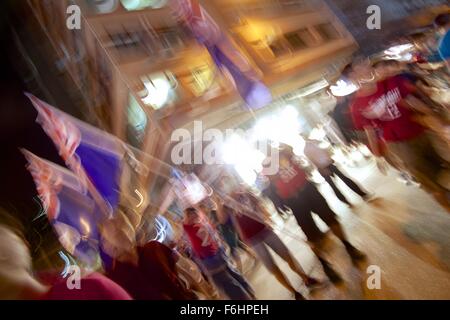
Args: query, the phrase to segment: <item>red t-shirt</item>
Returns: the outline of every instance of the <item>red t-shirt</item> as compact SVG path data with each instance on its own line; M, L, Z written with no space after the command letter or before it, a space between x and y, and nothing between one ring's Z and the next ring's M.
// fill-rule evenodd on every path
M190 241L192 249L197 256L201 259L205 259L213 256L217 254L219 249L219 245L216 240L214 236L215 231L211 225L205 217L202 217L197 223L189 224L183 224L183 227Z
M42 300L132 300L132 298L124 289L114 282L106 277L98 273L93 273L80 279L80 289L69 289L67 285L67 279L53 275L41 275L41 279L46 280L46 282L52 284L49 292L42 297Z
M361 130L366 126L377 127L381 129L383 138L387 141L402 141L412 139L423 133L424 127L412 120L413 112L404 105L403 99L413 92L413 88L405 78L400 76L395 76L377 83L377 90L374 94L365 97L357 96L351 107L353 121L356 129Z
M184 287L178 277L176 267L176 261L174 253L170 248L156 241L152 241L143 246L137 248L138 254L138 265L114 260L112 264L106 271L109 277L128 291L135 300L188 300L195 299L195 295Z
M261 232L268 230L267 226L263 223L257 220L264 218L258 215L258 208L256 204L256 199L252 195L245 193L236 193L231 196L241 206L245 208L245 212L239 212L239 210L236 210L235 218L241 232L242 237L244 241L250 241L256 236L261 234ZM252 216L256 217L253 220Z
M273 182L276 189L277 194L283 199L287 199L295 197L297 193L303 189L307 182L307 177L305 171L297 164L291 159L287 163L283 163L280 161L278 174L273 178Z

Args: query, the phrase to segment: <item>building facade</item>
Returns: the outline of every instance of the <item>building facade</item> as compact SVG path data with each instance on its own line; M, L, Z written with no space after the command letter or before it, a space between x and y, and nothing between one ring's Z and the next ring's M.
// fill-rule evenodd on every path
M160 163L170 163L171 135L174 129L183 128L193 131L193 120L202 121L204 127L224 129L248 126L254 119L290 104L299 110L305 126L313 127L327 111L332 103L324 91L329 81L335 78L357 48L353 36L325 2L320 0L212 0L200 1L208 12L261 74L262 80L271 90L275 102L253 114L243 109L243 103L226 74L217 69L207 51L195 41L190 31L178 23L164 0L104 0L100 1L88 0L29 0L26 8L34 18L50 44L47 49L64 79L60 84L78 93L80 104L72 108L82 110L80 117L114 134L140 151L141 160L152 169L149 175L141 178L144 186L157 186L158 176L167 176L167 167ZM68 30L65 23L68 16L66 8L74 3L82 9L81 30Z

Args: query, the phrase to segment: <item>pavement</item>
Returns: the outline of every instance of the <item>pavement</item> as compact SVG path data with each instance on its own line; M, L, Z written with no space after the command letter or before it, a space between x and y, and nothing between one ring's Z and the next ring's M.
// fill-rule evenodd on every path
M326 256L344 279L344 284L336 286L328 282L325 287L309 292L303 284L300 278L291 271L286 263L277 256L274 258L294 286L310 299L450 299L450 214L429 195L417 186L408 186L398 180L399 173L390 168L385 176L378 170L373 158L367 159L361 158L356 165L340 167L378 198L367 204L340 181L337 185L354 205L352 209L338 200L331 189L327 184L321 184L320 189L333 209L337 213L346 233L353 244L367 255L367 261L358 267L353 266L341 243L329 231L325 247ZM277 218L278 227L282 230L277 232L307 273L321 279L326 280L322 268L305 241L304 235L292 216L285 222ZM244 273L254 287L258 299L288 300L294 298L261 264L251 269L248 257L244 262ZM380 271L380 288L374 288L368 284L373 283L374 270ZM327 226L316 216L320 228L327 232Z

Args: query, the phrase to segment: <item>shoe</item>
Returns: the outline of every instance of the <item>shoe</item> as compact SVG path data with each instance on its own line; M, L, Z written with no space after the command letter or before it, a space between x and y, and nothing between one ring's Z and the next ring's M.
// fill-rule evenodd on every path
M308 300L299 292L295 291L294 295L294 299L297 300L301 301L304 300Z
M319 258L320 261L322 265L324 272L332 283L335 284L339 284L343 282L343 280L341 276L332 268L328 262L321 258Z
M358 262L363 261L366 259L366 255L362 252L354 247L350 244L344 244L348 253L350 256L353 262Z
M377 199L377 197L373 194L367 194L363 196L362 199L366 202L371 202Z
M335 284L339 284L343 283L344 280L342 278L336 271L329 266L325 266L327 267L324 267L324 271L327 276L332 283Z
M307 288L311 290L317 289L325 286L326 284L323 282L318 280L318 279L311 277L306 277L308 278L304 279L304 282Z

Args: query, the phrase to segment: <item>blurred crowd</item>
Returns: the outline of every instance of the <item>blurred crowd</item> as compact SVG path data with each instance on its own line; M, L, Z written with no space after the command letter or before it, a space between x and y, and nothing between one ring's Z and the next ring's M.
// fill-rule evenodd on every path
M341 168L334 156L338 149L345 155L362 146L369 148L381 172L394 167L403 183L417 185L432 195L444 208L449 209L450 175L450 111L450 63L450 14L442 14L435 19L434 28L409 35L408 57L356 57L342 72L341 80L354 89L344 95L336 95L337 104L331 115L339 128L340 140L329 139L327 147L320 141L298 136L302 143L302 151L284 144L273 145L279 158L279 169L275 174L262 171L258 179L257 188L248 186L231 170L224 170L214 183L205 184L192 172L181 170L168 187L183 214L177 217L162 214L154 220L146 220L133 209L122 207L114 218L102 222L99 228L101 238L98 267L83 268L80 263L80 273L61 276L61 271L34 271L26 240L7 212L0 214L0 299L58 299L167 300L224 299L250 300L258 298L247 277L260 262L280 284L292 293L293 299L304 300L309 289L343 282L343 278L325 256L323 248L326 237L313 219L312 212L316 213L342 243L352 262L358 267L367 257L350 242L337 217L318 188L314 173L320 173L324 182L329 184L339 200L350 207L354 206L339 189L332 178L337 177L369 204L378 198ZM322 266L325 277L317 278L308 274L280 237L277 226L273 219L274 213L284 220L293 216L301 229L318 264ZM274 254L286 262L290 269L302 279L304 288L296 288L286 276L274 258ZM192 201L192 190L183 182L188 180L199 185L194 191L200 194L196 201ZM291 238L302 239L303 235L289 234ZM79 288L71 288L70 283L76 286L79 275ZM273 160L268 157L266 164Z

